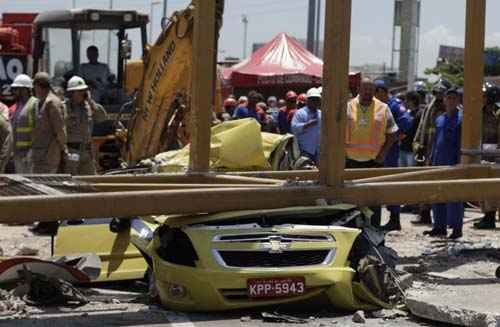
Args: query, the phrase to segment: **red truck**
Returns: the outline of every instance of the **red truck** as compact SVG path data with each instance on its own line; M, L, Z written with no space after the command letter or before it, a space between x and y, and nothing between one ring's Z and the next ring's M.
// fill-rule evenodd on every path
M33 22L37 14L33 13L4 13L1 18L0 27L0 101L9 104L13 101L8 88L16 76L22 73L31 75L32 59L32 42Z

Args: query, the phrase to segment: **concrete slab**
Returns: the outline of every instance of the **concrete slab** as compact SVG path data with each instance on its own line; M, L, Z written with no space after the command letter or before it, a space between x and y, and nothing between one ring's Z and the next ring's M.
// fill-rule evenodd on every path
M474 279L467 286L462 279L460 285L442 285L428 284L422 287L410 289L407 294L407 305L409 309L415 316L440 322L462 326L487 327L500 327L500 284L491 282L490 280L480 280Z

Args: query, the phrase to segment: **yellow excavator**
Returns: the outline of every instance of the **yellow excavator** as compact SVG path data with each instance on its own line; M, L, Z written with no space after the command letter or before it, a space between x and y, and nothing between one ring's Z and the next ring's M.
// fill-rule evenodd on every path
M128 131L126 141L122 150L122 156L129 165L133 165L144 159L149 158L167 150L180 148L189 142L189 127L190 121L189 98L191 86L192 56L193 14L196 9L193 5L189 5L185 10L175 12L170 19L155 43L147 47L145 55L142 60L128 61L126 71L126 85L128 92L136 92L135 112L128 126ZM217 6L216 30L221 29L224 4L224 0L218 0ZM220 88L220 83L218 83L214 106L214 111L221 107ZM136 77L143 76L142 80Z

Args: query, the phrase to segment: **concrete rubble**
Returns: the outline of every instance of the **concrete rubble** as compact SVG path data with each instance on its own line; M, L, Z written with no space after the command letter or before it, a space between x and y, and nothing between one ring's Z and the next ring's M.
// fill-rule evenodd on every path
M471 280L469 285L458 285L428 284L417 283L416 287L408 291L406 302L408 308L413 315L430 320L462 326L481 327L500 327L500 284L490 284L486 285L482 282L475 280ZM484 293L487 288L487 295Z
M352 318L352 321L356 323L362 324L366 323L366 320L365 315L363 311L359 311L355 312Z

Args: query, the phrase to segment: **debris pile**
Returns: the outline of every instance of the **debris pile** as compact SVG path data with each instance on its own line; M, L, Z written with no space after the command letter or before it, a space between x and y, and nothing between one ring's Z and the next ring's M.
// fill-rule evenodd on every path
M26 311L26 303L18 297L14 295L10 292L2 289L0 289L0 316L10 316L18 314L19 315L23 315Z
M20 277L13 291L14 295L20 298L29 305L37 306L60 305L80 305L88 303L88 301L84 295L70 283L59 278L51 277L29 271L26 267L21 271L17 271Z

